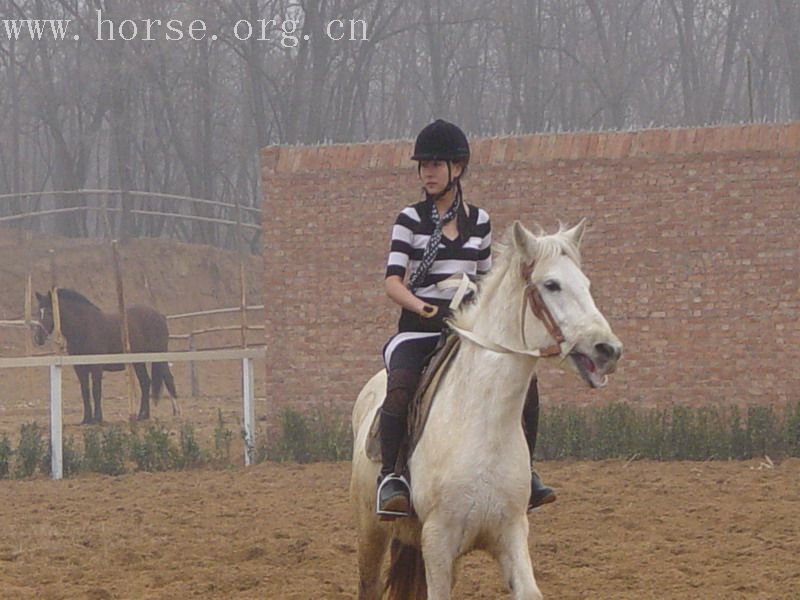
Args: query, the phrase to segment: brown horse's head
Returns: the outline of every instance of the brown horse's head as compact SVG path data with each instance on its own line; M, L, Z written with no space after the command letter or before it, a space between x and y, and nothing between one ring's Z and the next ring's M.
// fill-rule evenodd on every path
M38 303L38 320L33 324L34 334L34 340L36 344L40 346L44 344L54 328L52 293L42 294L36 291L36 296Z

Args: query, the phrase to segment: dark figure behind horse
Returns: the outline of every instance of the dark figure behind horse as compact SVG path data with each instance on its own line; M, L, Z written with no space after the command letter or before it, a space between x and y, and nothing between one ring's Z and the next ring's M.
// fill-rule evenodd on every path
M119 314L107 314L80 293L66 288L57 288L61 332L66 341L68 353L72 355L115 354L123 352L121 319ZM131 352L135 353L167 351L169 335L165 316L149 306L133 305L126 309ZM150 417L150 398L157 402L164 384L172 398L173 414L177 414L176 392L173 378L167 362L155 362L151 368L152 376L148 373L146 363L135 363L134 367L141 389L141 400L138 419L144 420ZM103 371L121 371L125 369L125 364L76 366L74 368L79 380L84 406L83 424L99 423L103 420L101 403ZM36 292L39 306L39 322L35 325L34 338L37 345L43 345L54 328L52 293L42 294ZM94 411L90 401L89 376L92 380L91 395L94 400Z

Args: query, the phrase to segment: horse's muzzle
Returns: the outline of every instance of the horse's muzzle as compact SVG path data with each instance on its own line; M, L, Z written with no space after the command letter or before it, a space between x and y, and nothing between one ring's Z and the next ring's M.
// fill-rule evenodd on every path
M38 323L32 324L33 332L33 338L36 345L40 346L44 345L47 339L48 335L46 331L42 325Z
M596 361L606 374L610 374L616 371L616 365L622 355L622 344L617 342L615 343L602 342L595 345Z
M575 368L579 374L590 387L595 388L606 387L608 376L616 371L617 364L622 354L622 343L613 336L602 341L587 345L578 344L569 355ZM587 349L582 351L581 346Z

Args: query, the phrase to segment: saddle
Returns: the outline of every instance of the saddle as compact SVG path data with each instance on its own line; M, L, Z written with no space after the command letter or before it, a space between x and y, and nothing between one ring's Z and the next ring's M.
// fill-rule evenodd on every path
M399 451L395 473L404 474L409 479L407 463L422 434L431 408L434 395L441 381L457 352L460 345L460 336L452 334L445 334L442 341L432 355L430 360L423 372L418 386L409 408L407 436ZM370 428L367 440L366 449L368 457L373 461L381 462L380 423L380 411L377 411Z

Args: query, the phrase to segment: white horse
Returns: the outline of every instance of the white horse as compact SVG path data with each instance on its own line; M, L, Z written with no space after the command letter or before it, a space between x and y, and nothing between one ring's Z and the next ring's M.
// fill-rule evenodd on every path
M579 244L585 228L583 220L576 227L546 236L535 236L516 221L511 227L493 268L480 285L477 301L454 314L451 326L465 339L438 387L425 429L409 460L414 516L390 522L379 521L376 512L376 482L381 464L367 458L366 443L370 426L385 396L386 372L377 373L360 392L353 411L354 446L350 494L357 516L359 531L359 600L416 599L445 600L451 598L457 559L472 549L485 549L499 562L513 599L531 600L543 597L535 581L528 546L529 523L527 515L531 476L528 452L521 422L525 394L539 356L553 356L593 387L605 385L607 374L613 372L623 347L592 300L588 280L580 268ZM391 540L391 559L386 583L381 582L382 563Z

